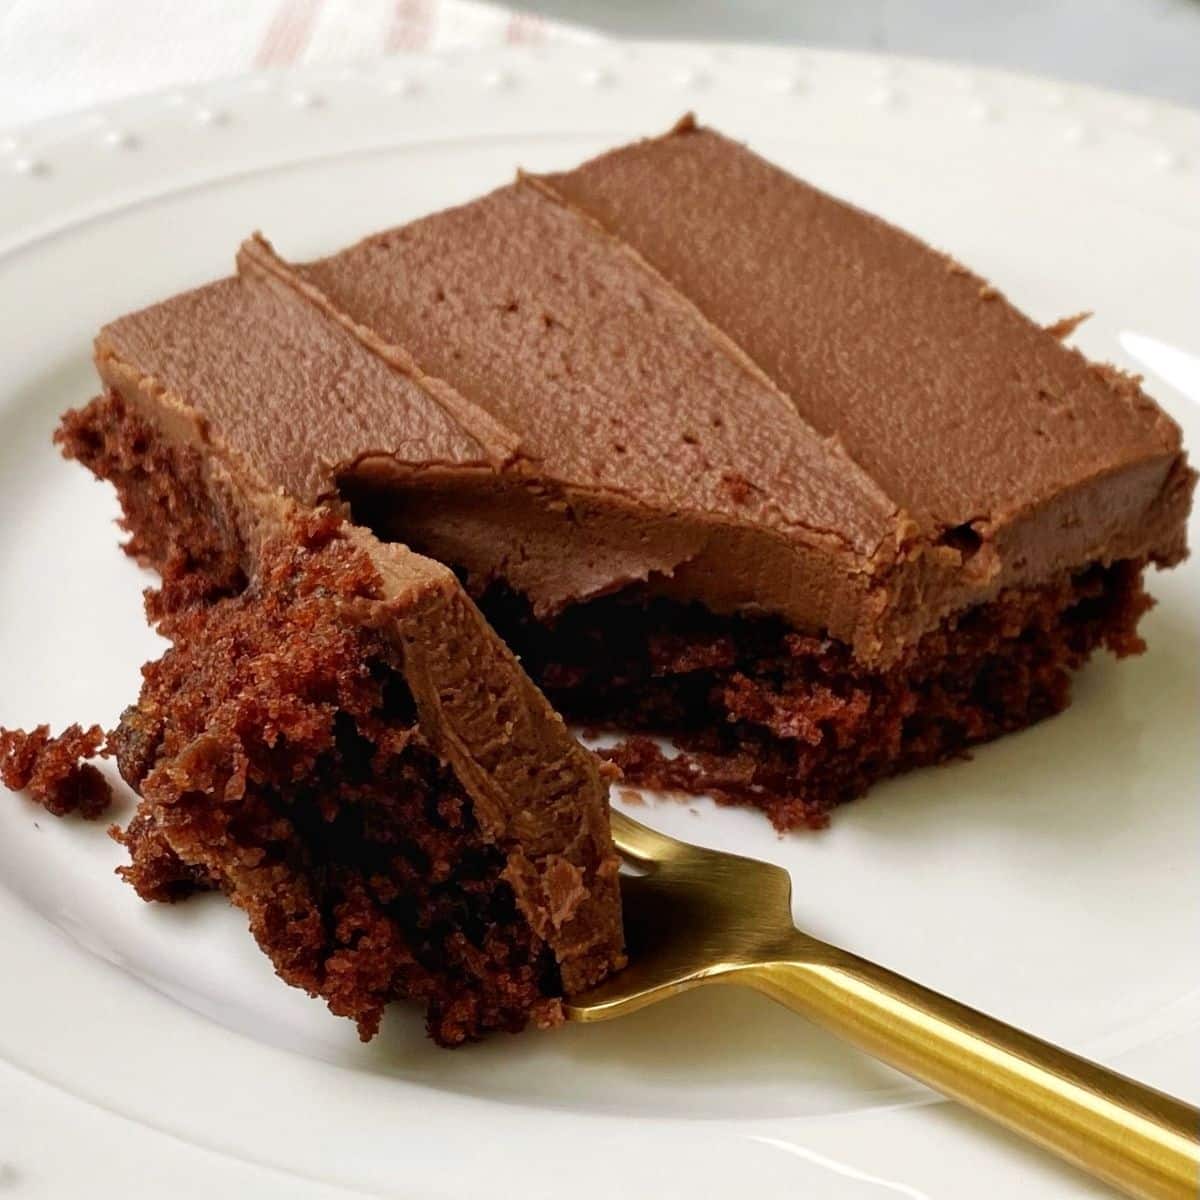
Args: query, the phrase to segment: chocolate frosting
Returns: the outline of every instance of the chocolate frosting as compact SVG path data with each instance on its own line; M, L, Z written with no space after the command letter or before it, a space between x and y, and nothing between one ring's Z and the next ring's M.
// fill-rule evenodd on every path
M1179 431L1134 385L1123 386L1021 314L984 280L900 230L812 187L717 134L684 121L670 135L609 153L572 172L535 181L554 197L586 212L644 257L751 357L790 399L801 417L824 435L838 437L852 459L929 535L970 522L989 530L1109 469L1178 453Z
M322 262L290 267L259 237L243 246L238 269L256 307L235 321L223 316L229 280L118 322L102 333L100 346L152 357L192 341L200 323L229 331L188 352L197 407L262 480L307 502L339 495L358 501L380 531L465 569L474 588L499 579L529 597L540 616L632 584L727 611L766 611L848 642L864 662L883 665L950 612L1095 561L1147 556L1166 564L1179 559L1193 482L1176 427L1132 380L1091 364L1021 315L987 284L908 235L791 177L738 145L686 121L664 137L614 151L568 174L525 178L478 201L376 236ZM247 318L276 330L273 363L302 362L293 384L251 401L223 383Z

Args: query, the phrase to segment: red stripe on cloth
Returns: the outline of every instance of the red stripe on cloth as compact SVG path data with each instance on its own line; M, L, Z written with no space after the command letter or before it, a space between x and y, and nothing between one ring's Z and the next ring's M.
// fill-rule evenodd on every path
M519 13L514 13L510 19L505 31L505 41L510 44L517 45L538 45L545 41L544 25L541 19L534 15Z
M295 62L302 54L308 43L324 0L282 0L269 26L256 55L255 64L260 67L273 67L282 66Z
M430 0L395 0L391 21L385 43L385 52L424 50L431 41L433 32L434 5Z

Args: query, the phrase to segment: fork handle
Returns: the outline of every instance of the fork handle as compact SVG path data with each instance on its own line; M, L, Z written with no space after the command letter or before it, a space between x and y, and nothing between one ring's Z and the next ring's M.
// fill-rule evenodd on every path
M1200 1186L1200 1110L1040 1040L867 961L798 933L777 960L749 968L729 978L749 985L817 1023L885 1063L1001 1123L1132 1196L1160 1200L1196 1200Z

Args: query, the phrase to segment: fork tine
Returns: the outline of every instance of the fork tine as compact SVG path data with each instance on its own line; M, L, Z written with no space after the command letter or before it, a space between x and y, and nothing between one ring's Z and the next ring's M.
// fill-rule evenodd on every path
M614 844L621 855L639 864L647 866L678 857L691 849L685 844L644 825L616 809L610 811L611 828Z

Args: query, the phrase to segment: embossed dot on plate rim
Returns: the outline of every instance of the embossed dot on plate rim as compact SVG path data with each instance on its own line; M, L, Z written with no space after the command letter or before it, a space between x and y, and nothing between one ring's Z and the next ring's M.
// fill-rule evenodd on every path
M998 106L992 102L983 100L977 100L970 105L967 110L969 117L978 122L991 122L997 120L1000 114Z
M401 97L415 96L423 90L423 86L418 80L408 77L387 80L382 84L382 89L386 94Z
M1076 122L1064 128L1062 132L1062 139L1064 143L1073 146L1083 146L1088 144L1092 141L1094 136L1090 127L1082 122Z
M1176 171L1182 169L1186 164L1186 159L1181 153L1171 147L1161 146L1156 149L1152 156L1152 162L1159 169L1165 171Z
M767 87L772 91L778 94L789 95L796 95L806 92L809 86L806 79L798 75L791 75L778 77L769 81Z
M903 94L893 86L885 85L869 91L866 97L868 103L875 107L895 110L904 104Z
M12 167L15 173L29 177L41 177L49 174L50 170L49 165L42 160L26 156L22 156L13 160Z
M514 88L517 81L515 76L512 72L502 68L498 68L484 73L482 80L484 87L493 90L508 90Z
M139 145L139 139L132 133L126 130L113 128L104 133L101 140L104 145L112 149L122 149L129 150L136 149Z
M228 124L230 119L229 115L226 111L206 106L201 106L195 110L193 116L197 124L208 127L218 127Z
M289 94L289 103L296 108L306 110L315 110L321 108L325 105L325 99L323 95L306 89L296 89Z
M598 66L586 68L581 72L580 77L581 82L588 86L595 87L605 87L611 85L615 80L615 73L607 67Z
M711 72L702 67L685 67L678 70L673 74L672 79L676 86L683 88L703 89L709 86L712 80Z

